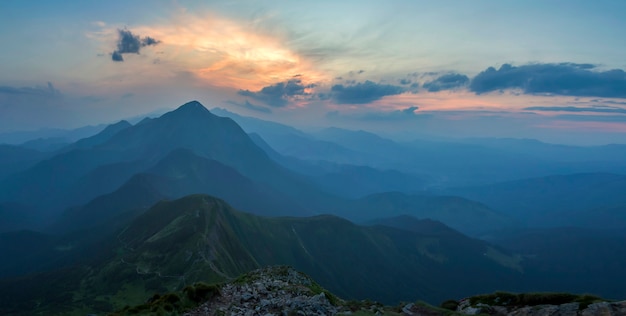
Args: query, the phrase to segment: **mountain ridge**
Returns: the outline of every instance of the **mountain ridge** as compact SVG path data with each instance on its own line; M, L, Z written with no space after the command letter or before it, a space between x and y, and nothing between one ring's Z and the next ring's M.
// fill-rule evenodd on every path
M417 297L436 302L451 296L455 297L489 289L520 277L519 272L483 254L489 249L484 244L462 235L450 236L438 243L440 237L387 227L369 227L359 226L333 215L320 215L312 217L262 217L234 210L222 200L205 195L192 195L176 200L159 202L137 217L124 229L110 237L94 263L75 269L75 273L64 276L77 284L69 292L72 296L84 298L71 304L95 304L105 296L109 302L139 303L153 293L181 288L193 281L214 282L231 279L244 272L268 265L288 264L311 275L321 284L345 298L373 298L388 302L410 299ZM443 291L437 284L461 278L473 286L463 289L449 288ZM11 288L28 288L28 283L9 283L5 279L3 295ZM457 246L458 240L478 246L466 248ZM483 280L486 275L500 275L499 279ZM126 288L133 289L133 299L127 296ZM41 286L35 277L32 286ZM26 304L30 300L21 298Z

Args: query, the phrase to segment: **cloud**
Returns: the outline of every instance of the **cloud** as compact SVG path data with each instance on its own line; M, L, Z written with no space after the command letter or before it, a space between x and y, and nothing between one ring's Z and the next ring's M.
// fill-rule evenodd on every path
M226 101L227 104L229 104L255 111L265 113L272 113L272 109L263 106L257 105L251 103L247 100L246 99L244 103L240 103L235 101Z
M339 84L332 86L331 91L332 97L337 103L344 104L365 104L380 99L385 96L401 94L406 91L403 87L385 84L378 84L368 80L362 83L358 83L353 85L345 85Z
M124 60L122 55L116 51L115 50L112 54L112 60L118 62L123 62Z
M563 114L565 115L560 115L553 117L556 119L572 121L583 122L600 122L615 123L619 123L626 122L626 115L585 115Z
M345 114L338 111L331 111L326 113L326 117L330 119L339 118L344 118L363 121L397 121L414 119L419 118L429 118L432 116L428 114L418 114L417 112L419 108L416 106L411 106L406 108L397 110L389 111L370 111L363 113Z
M134 35L130 30L122 29L118 29L118 35L117 48L112 54L112 60L118 62L123 62L124 60L122 54L132 53L139 54L142 47L158 45L161 42L149 36L142 38L138 35Z
M305 96L311 96L311 93L307 92L307 89L314 88L316 84L309 84L307 85L303 84L301 79L297 78L284 82L280 82L273 85L267 86L256 92L248 90L239 90L237 94L244 96L250 97L258 101L260 101L268 105L275 107L283 107L287 105L290 99Z
M443 90L453 90L464 86L468 84L470 80L466 75L459 74L455 73L448 73L450 74L445 74L435 79L435 80L424 83L422 86L430 92L435 92Z
M47 97L60 96L61 92L55 88L51 82L47 82L47 84L45 87L41 86L31 87L19 87L19 88L7 86L0 86L0 93L6 94L19 95L25 95Z
M587 112L608 113L617 113L626 114L626 109L613 107L580 107L566 106L562 107L558 106L536 106L532 107L528 107L522 109L524 110L537 111L565 112Z
M557 64L532 64L520 66L513 66L509 64L504 64L497 70L491 66L473 78L470 84L470 90L478 94L507 89L520 89L527 94L550 94L576 96L621 97L626 97L626 72L620 69L605 71L594 71L596 66L589 64L559 63Z
M141 46L141 41L139 36L133 35L131 31L127 30L118 29L119 37L117 44L117 48L116 52L120 54L127 53L134 53L138 54L140 50Z
M145 46L156 45L160 43L161 42L151 37L147 36L142 39L142 47Z
M626 105L626 102L623 102L611 100L595 100L596 102L600 102L608 104L615 104L622 105Z
M351 77L358 75L359 75L365 72L365 70L361 70L363 69L355 71L351 71L347 74Z

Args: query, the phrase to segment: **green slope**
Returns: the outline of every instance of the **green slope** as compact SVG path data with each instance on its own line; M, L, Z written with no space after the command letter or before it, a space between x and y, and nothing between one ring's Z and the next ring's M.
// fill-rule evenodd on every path
M11 302L1 302L0 309L20 301L23 307L39 305L40 310L51 312L51 308L66 308L82 313L114 309L143 302L154 293L178 290L197 281L212 282L232 279L240 274L261 266L283 264L290 265L312 276L323 286L344 298L373 299L389 303L413 300L417 298L436 303L451 297L460 297L510 286L522 275L517 268L509 267L486 255L488 246L475 248L459 247L471 239L460 234L453 238L444 239L426 229L422 232L381 226L369 227L358 226L346 220L328 215L305 218L266 218L236 211L221 200L205 195L193 195L178 200L160 202L134 220L128 227L99 246L99 254L91 259L90 263L62 273L62 277L54 273L17 282L5 281L1 285L0 296L14 297ZM54 288L53 284L39 282L59 277L71 283L56 291L69 290L71 299L59 306L58 298L36 297L29 296L29 289ZM21 296L15 297L15 288L20 288Z

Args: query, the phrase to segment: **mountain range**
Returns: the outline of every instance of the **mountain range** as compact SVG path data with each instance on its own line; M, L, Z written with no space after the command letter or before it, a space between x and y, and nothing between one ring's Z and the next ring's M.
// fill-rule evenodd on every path
M0 145L0 298L0 311L11 314L37 307L37 313L78 313L106 312L141 303L155 293L179 290L196 281L214 282L230 280L250 270L269 265L289 265L314 277L322 286L347 299L373 299L387 303L420 299L433 303L496 290L589 292L610 298L624 298L626 294L618 280L623 277L626 217L625 190L626 151L623 145L591 147L560 146L525 140L393 141L365 131L352 131L336 128L304 132L282 124L239 116L221 109L210 111L194 100L158 117L131 124L125 120L102 128L100 132L53 149L42 150L20 145Z

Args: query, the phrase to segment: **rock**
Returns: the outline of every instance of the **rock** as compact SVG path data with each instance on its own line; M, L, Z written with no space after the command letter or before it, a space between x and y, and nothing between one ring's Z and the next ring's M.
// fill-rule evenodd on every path
M598 315L607 316L626 315L626 301L619 302L603 302L591 304L580 314L583 316L593 316Z
M611 316L626 315L626 301L618 302L602 302L591 304L585 308L581 308L580 304L575 302L558 305L517 306L491 306L483 304L478 304L472 307L468 300L462 300L457 308L457 312L464 315L476 315L480 314L510 316Z
M314 293L310 287L313 283L309 278L291 268L285 267L272 267L253 271L247 275L247 279L254 280L245 284L229 283L222 287L220 296L185 314L189 316L204 315L214 315L218 311L225 315L331 315L335 315L339 312L339 308L332 305L324 292Z
M254 296L250 293L244 293L242 294L241 295L241 301L250 301L253 297Z

